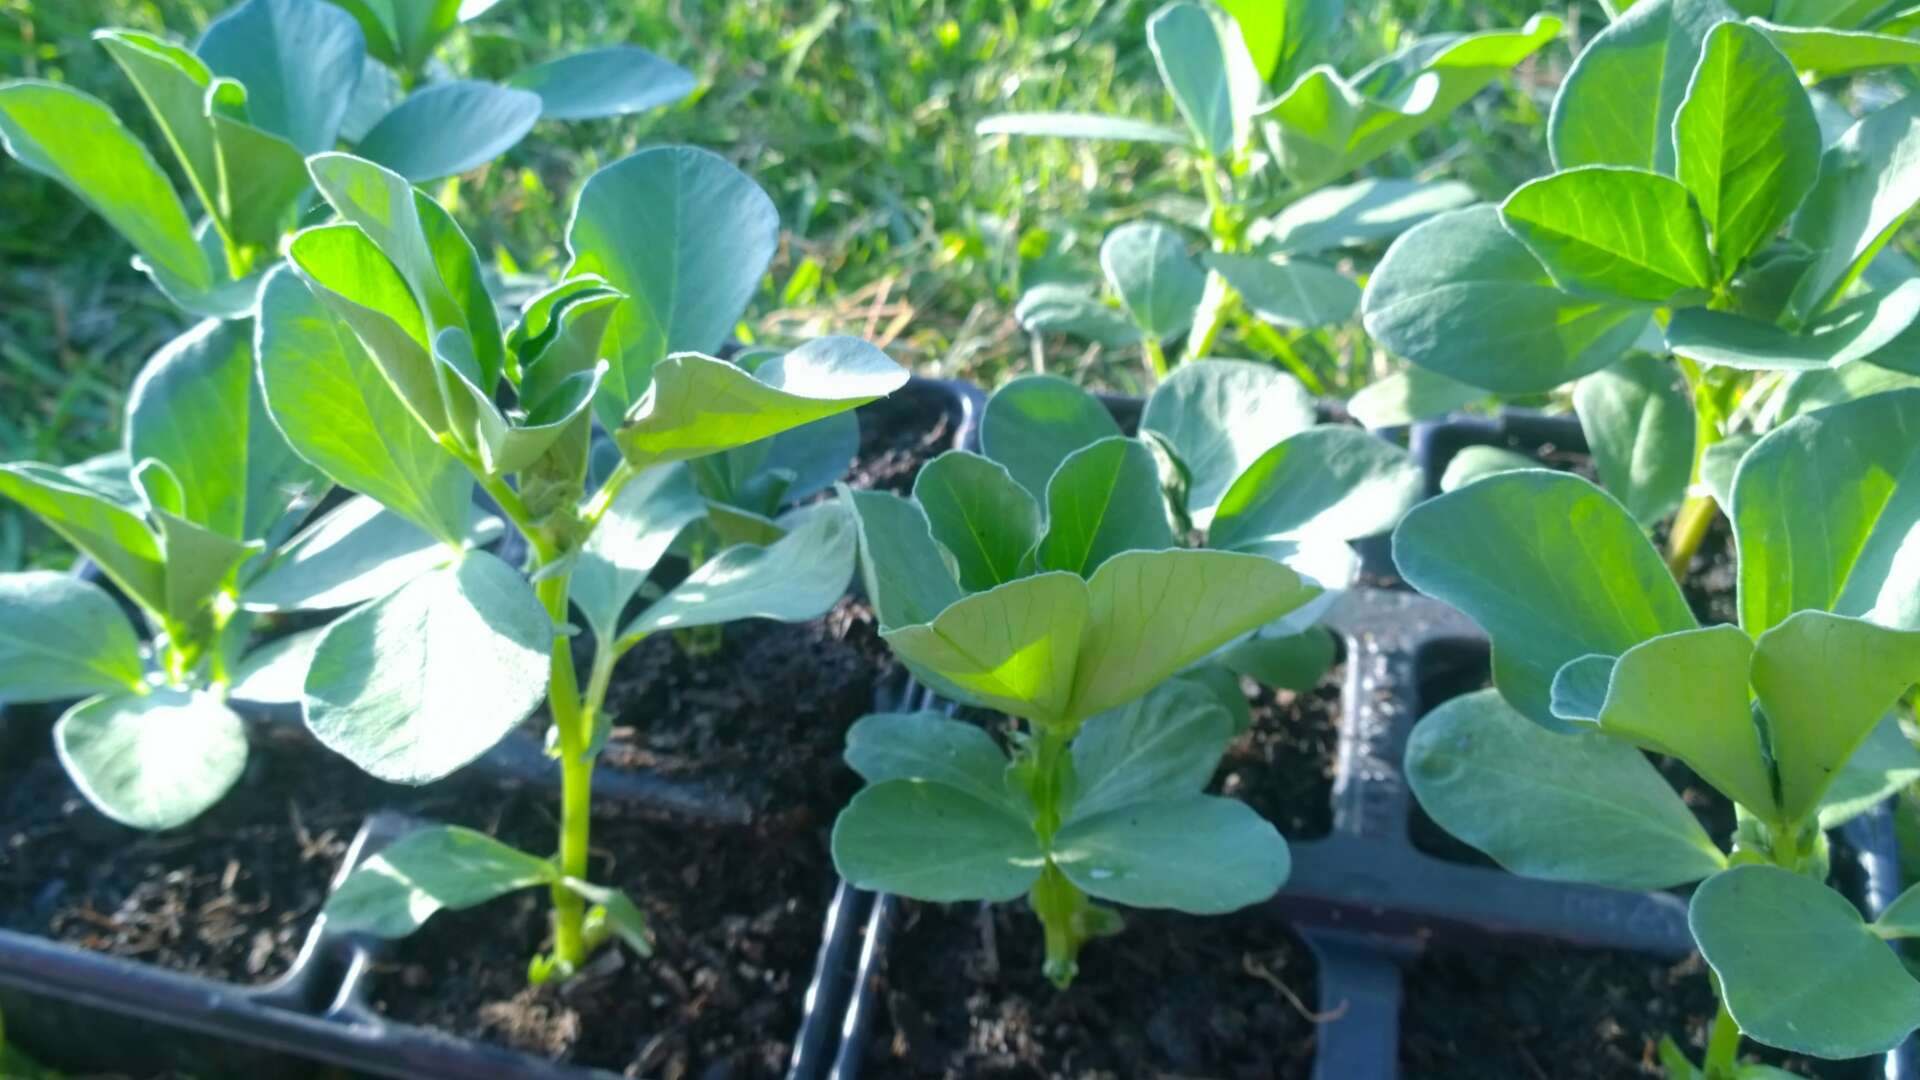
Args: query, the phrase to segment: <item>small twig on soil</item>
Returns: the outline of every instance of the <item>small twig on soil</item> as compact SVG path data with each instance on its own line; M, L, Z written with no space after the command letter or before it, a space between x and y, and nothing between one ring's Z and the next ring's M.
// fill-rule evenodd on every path
M997 982L1000 976L1000 965L997 946L997 934L993 910L991 904L983 904L979 907L978 918L983 958L983 974L987 980Z
M1298 1014L1311 1023L1321 1024L1340 1019L1349 1011L1351 1002L1343 999L1334 1009L1323 1012L1315 1012L1307 1008L1300 998L1275 974L1250 953L1243 953L1242 964L1245 973L1267 983L1277 990Z

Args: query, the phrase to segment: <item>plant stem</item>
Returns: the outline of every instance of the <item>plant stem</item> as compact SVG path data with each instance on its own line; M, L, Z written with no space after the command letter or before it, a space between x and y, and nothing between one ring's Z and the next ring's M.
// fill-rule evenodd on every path
M1142 337L1143 352L1148 363L1150 379L1156 385L1168 376L1168 366L1166 357L1160 342L1149 333Z
M1737 1057L1741 1033L1726 1004L1717 979L1714 979L1714 988L1719 1008L1710 1028L1709 1041L1703 1065L1703 1071L1709 1080L1733 1080L1737 1066Z
M1674 357L1684 375L1693 399L1695 418L1695 437L1687 496L1677 514L1668 539L1666 562L1676 581L1684 581L1693 557L1703 542L1718 512L1718 506L1710 494L1698 493L1702 483L1701 468L1707 449L1721 438L1721 410L1699 368L1694 362L1684 357Z
M1280 360L1285 367L1315 396L1324 396L1328 393L1325 383L1284 336L1257 317L1246 311L1243 304L1237 304L1236 319L1246 337Z
M561 572L537 582L536 592L555 625L549 686L549 705L556 733L562 777L562 799L558 861L562 876L586 880L591 803L592 756L589 751L591 718L585 712L573 663L570 639L557 629L566 622L569 574ZM552 887L555 939L553 957L563 975L583 964L587 952L584 932L585 902L578 894L558 883Z

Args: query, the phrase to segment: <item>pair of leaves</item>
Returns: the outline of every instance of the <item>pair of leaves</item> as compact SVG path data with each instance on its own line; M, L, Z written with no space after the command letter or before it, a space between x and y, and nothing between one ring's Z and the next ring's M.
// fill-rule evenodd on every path
M1680 758L1725 795L1773 825L1792 829L1813 816L1842 771L1910 685L1920 679L1920 631L1901 631L1821 611L1801 611L1754 638L1730 625L1667 634L1636 645L1618 657L1584 656L1563 667L1552 687L1552 710L1560 719L1591 721L1605 734Z
M836 821L832 850L840 872L859 886L932 901L1012 899L1030 890L1049 863L1090 896L1129 905L1215 915L1267 899L1284 881L1291 865L1285 842L1273 828L1238 801L1199 794L1223 752L1230 733L1228 717L1202 690L1174 680L1134 705L1090 719L1071 746L1076 795L1062 810L1061 826L1046 843L1035 830L1031 808L1009 777L1009 761L985 731L932 712L867 716L848 732L847 762L869 783Z
M1126 551L1108 558L1086 578L1064 571L1037 572L964 597L942 547L933 537L926 513L914 503L881 493L842 493L859 517L862 564L887 642L905 663L941 692L1039 723L1072 729L1097 712L1127 703L1230 640L1303 604L1316 592L1288 569L1264 557L1230 552L1182 550ZM1206 619L1173 616L1175 611L1208 613Z
M350 873L328 900L323 914L334 931L389 939L409 936L440 910L463 910L527 887L556 886L572 891L600 909L609 929L641 956L651 955L651 943L643 914L623 893L562 875L552 860L526 854L478 831L456 826L434 826L413 831L380 851Z
M1584 480L1561 473L1526 471L1490 477L1412 509L1395 534L1395 560L1415 588L1453 604L1481 624L1493 639L1495 684L1517 709L1543 726L1565 728L1550 706L1554 676L1566 665L1587 655L1614 657L1653 637L1696 629L1693 617L1656 551L1620 503ZM1901 629L1920 628L1914 602L1915 538L1920 532L1920 510L1912 496L1917 450L1908 434L1920 420L1920 389L1888 392L1808 413L1776 428L1744 454L1733 482L1733 520L1740 561L1741 628L1756 639L1797 611L1827 611Z

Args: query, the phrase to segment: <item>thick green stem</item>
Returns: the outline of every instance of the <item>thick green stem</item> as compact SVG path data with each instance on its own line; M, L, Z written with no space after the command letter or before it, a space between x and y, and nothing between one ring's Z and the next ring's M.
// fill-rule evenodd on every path
M1156 385L1167 377L1169 369L1164 350L1160 342L1150 334L1142 337L1143 351L1148 364L1150 380Z
M558 861L562 876L586 880L591 802L592 756L589 750L591 717L584 707L572 659L570 639L557 629L566 622L569 575L561 572L537 582L536 591L555 626L549 685L549 701L562 775L562 801ZM557 883L551 890L555 907L553 964L562 974L576 969L585 961L587 950L584 928L586 904L578 894Z
M1695 434L1687 497L1677 515L1668 538L1666 562L1676 580L1684 580L1694 556L1707 535L1718 512L1718 507L1712 496L1700 491L1702 483L1701 468L1708 448L1721 439L1722 410L1697 365L1684 357L1675 357L1676 361L1684 375L1693 399L1695 418Z
M1741 1032L1725 1003L1717 978L1713 983L1719 1008L1711 1026L1706 1055L1703 1064L1703 1071L1709 1080L1734 1080L1737 1064Z

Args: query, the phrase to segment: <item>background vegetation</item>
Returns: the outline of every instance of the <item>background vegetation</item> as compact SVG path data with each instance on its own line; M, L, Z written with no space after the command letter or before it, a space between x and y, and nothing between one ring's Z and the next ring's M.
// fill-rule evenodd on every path
M1151 147L975 137L973 124L996 111L1053 109L1107 112L1176 123L1145 43L1144 24L1156 0L505 0L450 41L448 62L482 77L502 77L532 60L616 40L641 44L695 71L703 87L692 100L658 114L579 124L545 124L496 165L436 189L503 274L551 274L564 259L565 209L580 178L642 145L686 141L720 151L769 190L784 216L786 242L754 308L759 332L775 339L844 331L868 336L920 371L994 384L1024 369L1032 351L1011 314L1020 291L1041 281L1097 274L1096 247L1109 226L1147 211L1179 222L1197 216L1197 182ZM129 265L129 251L95 215L57 185L0 158L0 441L0 459L76 460L116 444L123 396L141 360L181 328L181 318ZM1493 198L1545 167L1543 115L1576 44L1603 23L1597 3L1564 10L1573 34L1374 170L1383 175L1453 175ZM0 72L68 82L109 100L139 130L149 122L129 86L89 35L97 26L133 26L191 40L226 0L0 0ZM1516 0L1383 0L1350 5L1338 65L1346 71L1424 34L1518 25L1539 7ZM1136 363L1059 341L1048 357L1094 384L1129 388ZM1385 368L1355 328L1310 343L1337 355L1356 386ZM41 545L13 514L0 514L0 570L17 564Z

